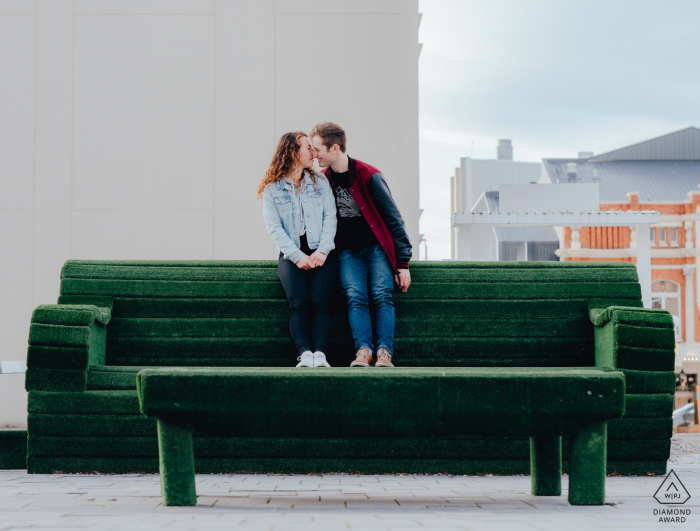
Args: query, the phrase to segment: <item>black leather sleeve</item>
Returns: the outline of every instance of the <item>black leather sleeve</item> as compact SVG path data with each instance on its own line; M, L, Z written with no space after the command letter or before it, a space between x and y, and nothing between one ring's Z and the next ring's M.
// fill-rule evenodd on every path
M397 255L397 261L404 262L408 262L412 257L412 246L405 228L405 224L401 216L399 209L394 201L389 188L382 174L378 172L372 175L369 181L369 191L376 207L394 241Z

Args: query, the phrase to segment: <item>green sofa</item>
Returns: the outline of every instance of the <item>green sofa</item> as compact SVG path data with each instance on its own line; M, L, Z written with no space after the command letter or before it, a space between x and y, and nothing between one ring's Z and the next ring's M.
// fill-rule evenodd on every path
M27 467L30 473L75 472L158 472L157 420L141 415L136 388L136 374L147 367L293 367L297 355L289 336L287 302L277 276L276 262L122 262L68 261L63 268L58 305L37 307L31 320L26 381L29 398ZM417 263L412 266L413 284L407 293L397 293L396 364L400 367L601 367L620 370L625 375L626 401L624 417L608 421L607 472L627 475L664 474L670 449L675 329L666 311L641 309L640 288L634 266L628 263ZM502 435L434 435L428 445L416 437L343 438L266 436L259 437L195 434L193 445L197 473L248 472L308 473L321 472L493 474L529 474L530 438ZM328 358L333 368L347 367L354 353L342 294L335 293L333 349ZM563 437L563 471L568 471L569 439Z

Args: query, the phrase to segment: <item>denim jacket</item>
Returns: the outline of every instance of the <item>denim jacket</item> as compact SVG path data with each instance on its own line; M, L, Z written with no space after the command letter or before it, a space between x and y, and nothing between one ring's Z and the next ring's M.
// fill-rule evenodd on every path
M295 263L305 255L300 249L299 224L299 214L290 183L284 178L267 187L263 195L263 214L268 232L285 259ZM307 241L310 248L327 255L336 247L334 242L337 224L335 199L330 184L325 176L318 174L316 188L306 172L301 182L301 198L305 219Z

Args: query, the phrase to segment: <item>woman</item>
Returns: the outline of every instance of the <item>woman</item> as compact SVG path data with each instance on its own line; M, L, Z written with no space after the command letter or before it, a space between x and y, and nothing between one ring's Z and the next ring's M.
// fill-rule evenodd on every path
M290 324L291 334L299 354L297 367L330 367L326 359L331 332L330 295L337 273L337 256L333 249L337 223L335 202L331 187L326 177L313 171L314 152L308 137L303 131L284 134L278 144L270 165L258 187L256 200L263 198L263 214L268 232L279 249L278 273L289 302L291 311Z

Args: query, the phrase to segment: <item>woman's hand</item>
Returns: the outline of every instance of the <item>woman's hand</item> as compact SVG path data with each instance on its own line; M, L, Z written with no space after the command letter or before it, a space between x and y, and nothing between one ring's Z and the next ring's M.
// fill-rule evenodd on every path
M323 266L325 262L327 257L325 254L318 251L316 251L310 256L310 260L316 267L320 267Z
M301 269L307 270L312 269L316 267L315 265L307 255L304 255L303 257L296 262L297 267Z

